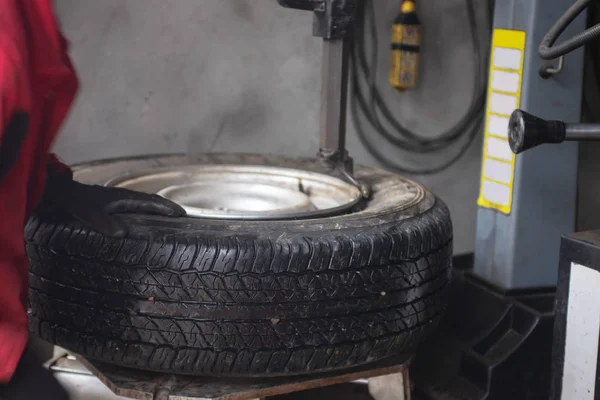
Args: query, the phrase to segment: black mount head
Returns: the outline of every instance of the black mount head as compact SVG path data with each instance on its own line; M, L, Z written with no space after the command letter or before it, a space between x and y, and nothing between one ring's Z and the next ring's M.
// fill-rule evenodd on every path
M509 123L509 130L508 134L510 147L516 155L524 151L545 143L560 143L565 140L566 132L566 126L564 122L560 121L548 121L534 116L528 113L518 109L512 113Z

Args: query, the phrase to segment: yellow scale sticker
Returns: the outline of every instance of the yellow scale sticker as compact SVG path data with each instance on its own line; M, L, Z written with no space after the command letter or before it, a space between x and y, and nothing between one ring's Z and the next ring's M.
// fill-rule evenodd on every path
M522 79L526 34L522 31L495 29L493 35L486 117L480 193L478 203L480 207L496 210L509 215L512 207L515 156L508 145L508 129L509 119L512 112L520 106Z

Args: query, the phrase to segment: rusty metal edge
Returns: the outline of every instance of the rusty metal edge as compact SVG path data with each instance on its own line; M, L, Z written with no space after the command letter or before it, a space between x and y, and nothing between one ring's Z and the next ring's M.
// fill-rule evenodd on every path
M130 398L134 399L145 400L154 400L154 394L135 390L122 389L117 386L111 381L88 361L82 355L74 354L77 360L88 369L108 388L116 395Z
M173 394L168 397L169 400L245 400L287 394L295 392L324 387L351 382L361 378L370 378L404 372L408 369L410 363L410 359L403 364L394 365L345 373L342 370L339 375L309 378L304 381L286 383L280 384L274 383L273 387L267 388L258 388L245 391L242 389L237 393L214 397L192 397ZM101 372L83 357L79 355L75 355L78 361L87 368L107 387L116 395L141 400L155 400L155 394L133 389L128 389L119 387L111 381ZM157 388L161 388L161 382L157 382Z
M302 382L285 384L277 386L273 388L263 389L258 389L254 391L218 397L210 400L245 400L287 394L294 392L330 386L343 383L348 383L360 378L368 378L402 372L404 369L408 368L408 364L387 367L371 370L353 372L348 374L344 374L337 376L325 378L316 378L313 380L309 380ZM187 397L171 397L171 400L191 400Z

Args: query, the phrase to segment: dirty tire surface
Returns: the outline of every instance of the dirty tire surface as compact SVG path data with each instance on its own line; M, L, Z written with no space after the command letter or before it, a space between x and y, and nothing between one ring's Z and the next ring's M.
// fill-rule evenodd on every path
M224 376L255 376L299 374L345 368L412 351L437 324L445 308L448 282L451 274L452 228L447 206L429 192L414 183L384 171L357 167L356 176L373 187L373 196L366 206L346 215L310 220L278 221L227 221L123 215L131 230L127 239L106 238L42 204L26 228L26 247L30 265L30 330L39 337L92 359L140 369L188 374ZM272 165L311 169L321 173L324 167L312 160L269 156L212 155L208 156L159 156L111 160L75 167L75 178L86 183L106 182L108 173L207 163ZM413 201L400 207L410 190Z

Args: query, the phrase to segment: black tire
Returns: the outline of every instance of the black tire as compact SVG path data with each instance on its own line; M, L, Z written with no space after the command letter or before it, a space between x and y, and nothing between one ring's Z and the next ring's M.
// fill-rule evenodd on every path
M421 186L385 171L358 167L355 175L373 188L373 196L363 208L341 216L309 220L241 222L185 218L171 219L152 216L124 216L131 228L130 236L122 240L108 238L43 205L26 226L26 246L30 264L30 331L46 340L93 359L141 369L199 375L243 376L309 373L353 366L412 351L439 322L446 305L446 293L451 272L452 228L447 206ZM322 166L314 160L279 157L222 155L214 156L166 156L105 161L76 167L76 178L86 183L106 182L107 173L194 163L259 164L293 167L322 171Z

